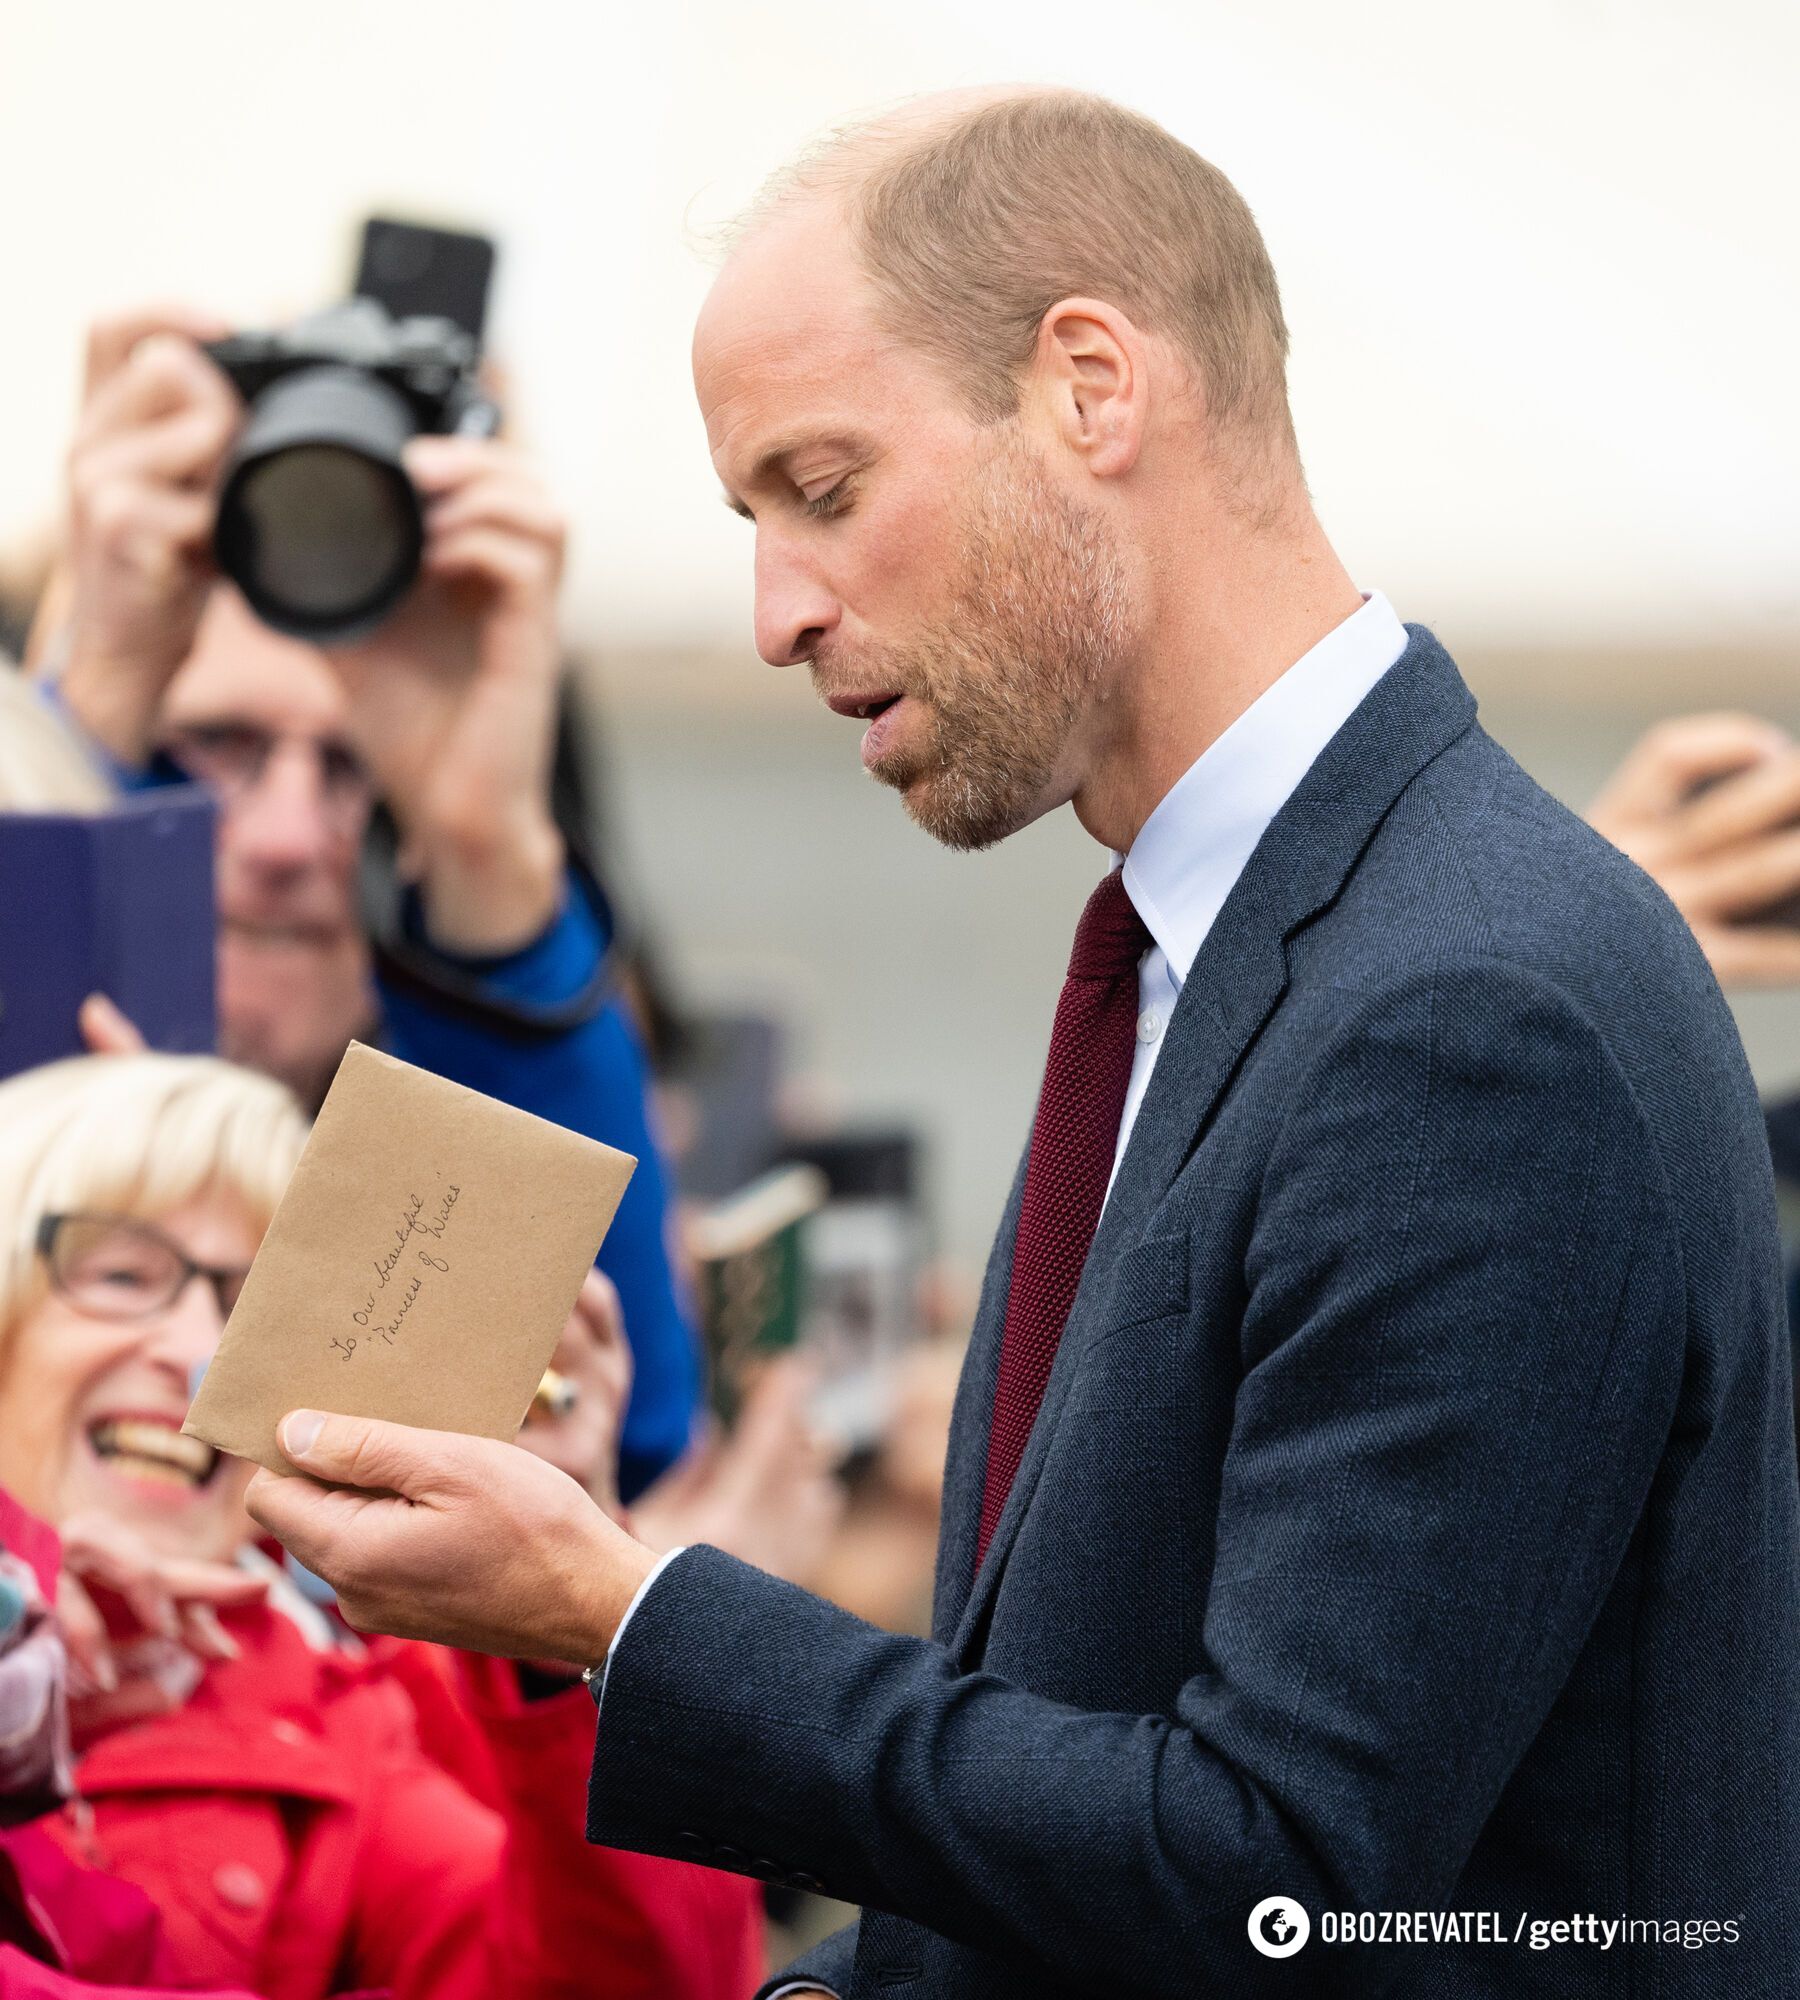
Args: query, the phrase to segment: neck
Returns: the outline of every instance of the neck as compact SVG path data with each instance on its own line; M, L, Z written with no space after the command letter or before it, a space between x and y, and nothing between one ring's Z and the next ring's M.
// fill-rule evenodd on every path
M1204 751L1297 660L1360 607L1361 598L1302 494L1297 508L1274 527L1214 507L1201 517L1173 515L1149 561L1144 598L1144 634L1109 698L1095 709L1094 734L1072 804L1089 835L1113 850L1127 852L1154 808Z

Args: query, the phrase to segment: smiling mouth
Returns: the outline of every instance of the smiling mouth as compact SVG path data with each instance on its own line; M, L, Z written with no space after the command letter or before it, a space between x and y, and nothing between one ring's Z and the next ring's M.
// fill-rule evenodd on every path
M237 940L259 946L316 948L333 941L333 933L316 924L270 922L224 917L221 921L221 931Z
M196 1491L207 1484L219 1465L222 1454L198 1440L184 1435L172 1421L138 1418L121 1418L96 1422L88 1428L87 1439L96 1456L122 1475Z

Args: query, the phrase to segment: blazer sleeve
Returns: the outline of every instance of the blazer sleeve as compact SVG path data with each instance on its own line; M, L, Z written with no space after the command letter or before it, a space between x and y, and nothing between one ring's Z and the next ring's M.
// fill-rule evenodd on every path
M1091 1713L959 1667L938 1645L885 1634L713 1550L694 1549L649 1592L613 1662L590 1787L589 1839L811 1872L836 1896L903 1916L1025 1971L1151 1996L1363 1992L1373 1973L1351 1948L1268 1961L1248 1949L1245 1920L1259 1899L1281 1893L1318 1910L1442 1907L1509 1775L1545 1719L1619 1570L1671 1424L1685 1355L1684 1281L1660 1163L1624 1075L1581 1008L1536 973L1492 964L1426 968L1378 992L1351 993L1272 1142L1245 1259L1241 1381L1222 1476L1215 1567L1189 1678L1164 1714Z
M795 1985L812 1985L827 1993L839 1996L848 1996L860 1925L854 1921L829 1936L758 1989L755 2000L771 2000L786 1988Z

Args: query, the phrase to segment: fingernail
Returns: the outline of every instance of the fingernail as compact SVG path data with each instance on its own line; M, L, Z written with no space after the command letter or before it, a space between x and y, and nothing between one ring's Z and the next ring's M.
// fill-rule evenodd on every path
M285 1455L296 1462L306 1456L317 1441L325 1419L323 1413L307 1410L291 1412L284 1420L281 1427L281 1443Z

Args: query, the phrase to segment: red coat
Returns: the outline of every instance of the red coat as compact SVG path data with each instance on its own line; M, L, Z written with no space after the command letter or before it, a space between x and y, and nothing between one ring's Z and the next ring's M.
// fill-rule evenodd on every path
M379 1641L365 1657L314 1650L280 1611L256 1607L226 1615L243 1657L213 1666L180 1711L117 1731L89 1748L77 1775L93 1824L66 1813L52 1828L69 1853L141 1887L160 1909L170 1984L246 1988L268 2000L314 2000L351 1988L390 1988L396 2000L745 2000L762 1975L761 1919L755 1884L690 1866L588 1847L582 1836L585 1779L594 1730L593 1704L582 1687L527 1705L508 1664Z

